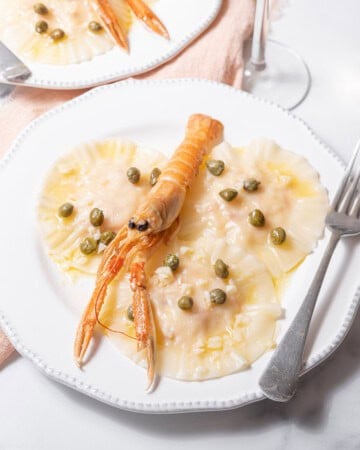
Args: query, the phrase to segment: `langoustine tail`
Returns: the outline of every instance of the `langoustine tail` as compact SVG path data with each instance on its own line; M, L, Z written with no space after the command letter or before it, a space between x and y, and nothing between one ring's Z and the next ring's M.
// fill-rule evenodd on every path
M154 193L161 189L161 180L176 180L177 185L187 188L191 186L198 172L200 166L206 154L210 152L213 147L221 142L223 138L223 126L221 122L209 116L202 114L194 114L189 117L186 128L185 137L174 153L170 161L164 169L159 182L157 186L155 186Z

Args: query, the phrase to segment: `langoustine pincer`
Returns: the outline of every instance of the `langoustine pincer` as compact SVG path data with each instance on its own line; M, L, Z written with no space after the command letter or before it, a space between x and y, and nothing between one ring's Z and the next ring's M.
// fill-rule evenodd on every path
M126 36L110 4L108 0L94 0L94 5L96 5L100 16L108 30L118 45L128 52L128 44ZM169 34L165 26L152 10L141 0L126 0L127 3L135 16L154 32L167 39L169 39Z
M120 229L115 238L105 251L97 272L96 285L92 296L85 310L77 330L74 348L74 356L78 364L81 364L92 337L103 304L105 300L108 287L123 267L127 268L130 274L130 286L133 293L133 309L136 337L138 344L138 350L146 349L146 353L148 369L148 392L153 388L155 379L156 343L156 335L149 294L146 288L145 264L147 260L161 242L173 234L177 227L178 216L183 205L187 190L193 182L205 155L222 140L223 126L220 122L208 116L196 113L189 118L184 139L165 168L157 183L129 221Z

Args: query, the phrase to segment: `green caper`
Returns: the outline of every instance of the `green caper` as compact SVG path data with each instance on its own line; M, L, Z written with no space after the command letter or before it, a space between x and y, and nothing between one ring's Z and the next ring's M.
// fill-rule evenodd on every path
M211 303L216 304L221 304L225 303L226 299L226 293L221 289L217 288L210 291L210 299Z
M192 309L193 305L193 301L192 297L188 296L182 296L178 301L178 307L183 310L188 310Z
M127 309L127 316L128 320L133 321L134 321L133 305L129 305Z
M139 169L138 169L135 167L130 167L127 171L127 176L130 183L135 184L139 182L141 174L140 173Z
M42 20L41 20L37 22L35 26L35 31L40 34L41 34L45 33L48 29L48 25L46 21Z
M277 227L270 231L270 239L273 245L281 245L286 239L286 231L281 227Z
M93 208L95 209L92 209L89 216L90 222L92 225L97 227L102 225L102 224L104 220L104 215L103 211L98 208Z
M67 202L66 202L59 207L58 211L58 215L63 218L66 218L72 215L74 208L74 207L71 203Z
M86 237L80 244L80 250L83 254L88 255L89 255L93 253L97 250L98 246L98 245L97 241L93 238L90 237Z
M222 278L227 278L229 275L229 266L226 264L225 264L223 260L219 259L217 259L214 266L215 273L217 277Z
M48 8L42 3L36 3L33 5L33 9L35 12L36 13L40 15L46 15L48 12Z
M221 160L208 160L206 163L207 168L211 174L215 176L219 176L223 173L225 166L224 162Z
M261 227L265 225L265 219L264 214L258 209L254 209L256 210L251 211L248 217L248 220L250 224L256 227Z
M150 181L149 181L151 186L153 186L157 183L158 179L161 174L161 173L160 169L156 168L154 168L151 173L150 176Z
M100 237L99 242L105 245L111 244L109 243L115 238L116 234L115 232L111 231L105 231L101 233Z
M179 257L173 254L168 254L164 260L164 265L170 267L170 268L172 271L176 271L179 265Z
M89 30L93 32L94 33L98 33L102 31L103 29L102 25L99 23L95 21L91 21L88 26Z
M51 39L54 41L58 41L64 38L65 36L65 32L61 29L54 29L50 34Z
M235 189L228 188L219 192L220 197L224 200L228 202L232 201L233 200L237 197L238 193Z
M253 178L249 178L243 182L243 189L249 192L253 192L258 190L258 188L261 183L261 182Z

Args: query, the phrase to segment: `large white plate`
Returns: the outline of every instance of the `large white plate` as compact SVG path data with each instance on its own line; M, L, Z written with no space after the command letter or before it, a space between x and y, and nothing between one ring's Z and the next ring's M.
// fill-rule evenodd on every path
M0 205L5 214L1 219L2 253L0 276L0 323L19 352L34 362L37 367L54 379L86 394L120 408L145 412L171 412L197 410L212 410L233 408L264 398L258 386L258 380L271 354L263 355L249 370L219 379L203 382L183 382L162 378L156 391L151 394L144 394L146 372L126 359L104 338L99 340L95 355L81 372L74 364L72 357L72 345L79 314L74 313L74 307L56 272L43 252L37 233L36 212L37 197L45 173L58 157L80 142L112 136L126 136L170 154L182 136L187 117L194 112L208 113L221 120L225 126L225 137L229 142L239 145L261 136L275 139L282 146L305 156L320 173L322 182L328 188L331 198L343 172L342 162L311 131L300 119L276 106L221 84L197 80L172 80L160 82L127 81L95 89L47 113L30 124L17 139L2 165L0 176ZM359 300L358 279L360 253L351 240L340 244L326 279L313 320L306 352L306 371L326 358L340 344L351 324ZM300 304L326 245L325 238L313 254L309 256L296 273L284 299L286 318L280 322L280 339Z
M96 57L89 61L64 66L40 64L25 60L33 75L21 84L43 88L64 89L75 89L89 87L125 78L146 72L161 65L178 54L206 29L216 17L222 4L222 0L160 0L151 7L162 20L168 29L171 39L168 41L147 30L139 20L135 21L128 36L130 48L129 54L117 47L106 53ZM6 82L0 75L0 82Z

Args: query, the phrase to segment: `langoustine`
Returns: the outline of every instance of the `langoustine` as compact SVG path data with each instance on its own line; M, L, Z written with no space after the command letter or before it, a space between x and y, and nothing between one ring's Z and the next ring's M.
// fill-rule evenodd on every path
M145 264L147 260L160 243L174 233L177 227L177 220L185 198L187 190L193 182L205 155L222 140L223 125L218 121L208 116L196 113L189 118L184 139L165 168L159 180L143 203L139 207L133 217L120 229L115 238L105 251L97 272L96 285L92 296L85 310L77 330L74 348L74 356L78 364L81 364L92 337L103 304L105 300L108 287L123 267L128 268L130 275L130 286L133 293L133 309L136 338L138 343L138 350L146 349L146 353L148 369L148 391L153 388L155 377L155 364L156 336L149 294L146 288Z
M126 36L110 4L108 0L94 0L100 15L106 27L118 45L128 52L128 44ZM169 34L165 26L153 11L141 0L125 0L134 14L140 20L153 31L163 37L169 40Z

